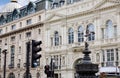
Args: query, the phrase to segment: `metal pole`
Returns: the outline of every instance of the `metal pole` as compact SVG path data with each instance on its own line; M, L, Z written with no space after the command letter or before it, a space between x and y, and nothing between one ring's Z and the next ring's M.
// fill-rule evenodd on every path
M26 78L30 78L30 68L29 70L30 63L29 59L30 51L30 42L27 42L26 45L26 51L27 49L26 58Z
M4 52L4 71L3 75L4 77L2 78L6 78L6 55L7 53L6 52L7 50L2 51Z

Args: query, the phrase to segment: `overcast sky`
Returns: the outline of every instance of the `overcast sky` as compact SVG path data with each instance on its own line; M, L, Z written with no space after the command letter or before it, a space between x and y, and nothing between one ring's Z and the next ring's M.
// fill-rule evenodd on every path
M1 8L6 4L10 2L12 0L0 0L0 10L1 12ZM37 1L35 0L17 0L18 2L19 3L23 6L27 4L28 4L29 1Z

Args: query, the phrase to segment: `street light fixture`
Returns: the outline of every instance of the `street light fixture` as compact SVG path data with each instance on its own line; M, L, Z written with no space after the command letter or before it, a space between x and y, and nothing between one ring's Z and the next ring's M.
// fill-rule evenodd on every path
M5 47L2 52L4 55L4 67L3 78L6 78L6 60L7 48L7 43L5 43Z
M55 59L51 58L50 66L51 68L51 78L54 78L54 74L55 64Z

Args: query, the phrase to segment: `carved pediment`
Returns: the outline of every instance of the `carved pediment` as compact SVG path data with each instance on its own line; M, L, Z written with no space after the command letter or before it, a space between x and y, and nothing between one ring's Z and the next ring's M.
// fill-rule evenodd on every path
M116 5L120 4L120 1L118 0L104 0L99 3L95 5L97 6L94 7L94 9L99 9L107 7Z
M65 15L61 14L51 14L47 16L46 19L47 22L54 21L64 18L65 18Z

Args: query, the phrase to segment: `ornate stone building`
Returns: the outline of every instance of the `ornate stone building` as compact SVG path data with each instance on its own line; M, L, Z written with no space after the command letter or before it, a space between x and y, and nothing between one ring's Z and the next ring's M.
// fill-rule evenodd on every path
M94 63L99 64L99 68L110 67L116 67L116 68L120 66L120 57L119 59L120 53L120 19L120 1L118 0L52 0L39 0L35 2L29 2L29 4L20 8L17 9L15 8L9 12L1 12L0 19L0 52L0 72L1 78L3 77L3 71L4 59L3 61L4 55L1 53L4 48L6 42L8 47L7 52L8 50L6 61L7 59L7 64L6 68L7 70L6 74L7 78L24 78L25 70L24 63L25 65L26 59L26 42L32 40L32 39L37 40L41 40L42 42L42 52L41 50L42 55L41 59L39 61L40 65L35 68L31 68L30 73L31 71L32 78L46 78L46 75L44 73L44 67L46 64L50 64L50 61L52 57L55 61L55 78L74 78L75 74L75 68L74 68L76 64L81 62L83 57L82 50L84 49L84 45L85 37L84 39L85 31L89 29L90 33L88 38L88 42L90 46L89 48L91 51L91 61ZM117 71L112 70L115 73L119 73L118 69ZM16 2L18 1L12 0L12 2ZM98 73L99 73L103 71L99 71Z

